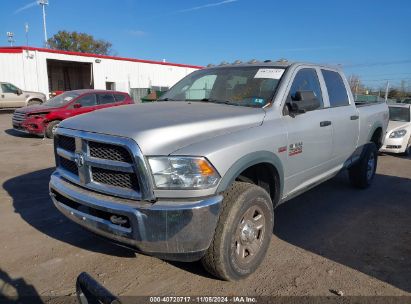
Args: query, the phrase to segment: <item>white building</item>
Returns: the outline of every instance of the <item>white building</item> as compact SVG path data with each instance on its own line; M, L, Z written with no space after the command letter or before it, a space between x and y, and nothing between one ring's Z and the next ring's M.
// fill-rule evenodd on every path
M161 89L168 88L185 76L201 67L197 66L128 58L62 51L29 47L0 47L0 81L9 82L24 90L42 92L48 96L50 92L93 88L115 90L142 95L146 92L148 88Z

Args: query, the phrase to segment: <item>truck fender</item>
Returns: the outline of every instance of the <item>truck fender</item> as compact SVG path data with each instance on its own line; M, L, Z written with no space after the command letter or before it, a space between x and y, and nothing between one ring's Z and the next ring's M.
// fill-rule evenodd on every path
M263 163L267 163L272 164L277 171L280 181L280 189L279 197L282 197L284 182L284 175L283 166L281 161L278 156L271 152L267 151L257 151L251 153L244 156L239 159L231 166L223 177L217 189L217 193L224 192L234 182L241 172L250 167L257 164Z
M384 136L383 131L384 129L381 123L377 121L377 122L373 123L375 124L370 129L370 131L367 138L369 142L371 142L374 134L378 128L381 128L381 135L379 139L380 140L380 144L382 144L384 140ZM377 144L377 147L379 150L380 146L379 148Z

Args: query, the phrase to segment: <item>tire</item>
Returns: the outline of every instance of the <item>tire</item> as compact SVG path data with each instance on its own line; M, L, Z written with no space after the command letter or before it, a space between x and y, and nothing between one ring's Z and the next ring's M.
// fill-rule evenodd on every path
M362 189L368 188L371 184L374 178L378 162L378 153L376 145L373 143L371 143L366 146L361 158L358 163L349 169L349 177L351 184L355 187Z
M274 221L274 216L273 205L270 196L264 189L253 184L241 182L234 182L232 186L224 193L221 212L214 237L211 244L202 259L202 263L206 270L218 278L229 281L236 281L244 278L253 273L259 266L262 262L268 249L273 229Z
M27 105L27 106L31 106L40 105L42 104L42 101L38 100L30 100Z
M405 157L409 157L411 154L411 137L407 145L407 147L403 154Z
M48 138L52 139L54 136L53 131L61 121L57 120L49 122L46 128L45 134L47 138Z

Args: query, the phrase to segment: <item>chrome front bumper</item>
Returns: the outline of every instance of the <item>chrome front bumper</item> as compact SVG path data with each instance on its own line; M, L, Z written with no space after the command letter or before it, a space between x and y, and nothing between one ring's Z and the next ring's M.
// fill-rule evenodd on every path
M183 261L190 261L199 259L208 248L213 238L220 211L222 196L215 196L202 199L180 200L160 200L154 203L123 199L94 192L75 185L63 179L58 172L53 172L50 183L50 195L56 207L68 218L95 233L111 240L136 249L145 253L167 259Z

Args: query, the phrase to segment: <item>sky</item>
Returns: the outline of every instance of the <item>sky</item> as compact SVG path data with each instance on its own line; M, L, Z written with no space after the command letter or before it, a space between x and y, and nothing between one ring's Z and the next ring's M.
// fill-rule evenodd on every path
M47 9L47 24L49 37L60 30L85 32L99 38L112 42L114 51L118 56L191 64L198 65L217 64L223 61L232 62L236 60L248 61L253 58L260 60L285 58L291 61L308 61L342 66L347 75L359 75L365 84L375 88L384 86L386 81L398 86L403 79L407 88L411 90L411 0L363 0L325 1L289 0L285 1L271 0L154 0L147 1L137 0L80 0L50 0ZM0 46L8 46L6 32L15 32L16 45L26 45L25 23L29 23L29 45L42 47L43 43L42 12L36 1L27 0L2 1L0 13Z

